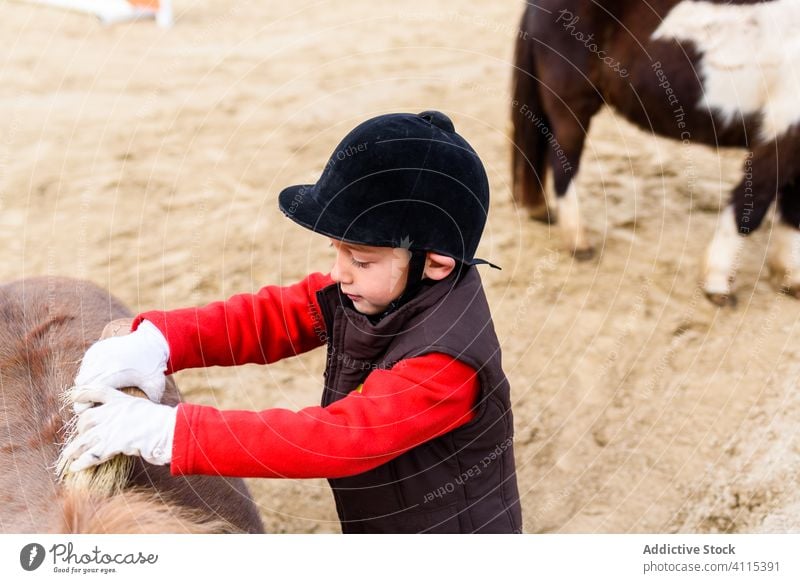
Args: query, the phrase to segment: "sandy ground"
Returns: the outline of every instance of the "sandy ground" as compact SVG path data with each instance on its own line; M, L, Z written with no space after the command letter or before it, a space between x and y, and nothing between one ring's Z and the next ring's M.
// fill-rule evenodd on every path
M687 147L641 133L606 110L593 121L579 185L590 234L602 252L593 262L579 263L560 250L554 230L529 220L510 200L508 124L511 49L522 3L438 1L391 3L238 1L234 3L176 1L177 24L166 32L147 22L105 28L90 17L17 3L2 5L0 75L0 281L50 273L86 278L106 287L136 310L196 305L271 283L292 283L311 270L326 270L333 256L323 240L286 221L275 204L283 185L314 181L337 142L354 124L377 113L438 108L447 112L485 160L494 193L490 218L480 255L504 267L482 271L514 395L519 478L526 532L800 532L800 499L795 488L800 474L800 398L797 394L800 303L775 293L764 264L770 224L749 239L737 281L738 307L722 310L707 303L698 289L699 263L727 191L738 179L744 152ZM301 407L318 403L324 350L272 366L188 371L176 376L189 400L231 408ZM270 532L338 532L332 498L325 481L249 481Z

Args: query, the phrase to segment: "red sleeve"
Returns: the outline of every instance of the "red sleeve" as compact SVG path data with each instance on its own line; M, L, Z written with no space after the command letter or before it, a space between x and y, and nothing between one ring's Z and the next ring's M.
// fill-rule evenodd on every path
M135 329L145 318L159 328L169 344L170 357L166 374L193 367L226 366L250 363L264 364L302 353L325 343L325 327L316 298L317 291L333 283L329 275L315 273L298 283L288 287L266 286L255 294L239 294L225 301L212 303L204 307L142 313L135 318L131 330Z
M308 407L297 412L276 408L258 412L242 411L221 411L208 407L186 404L179 405L173 447L171 470L174 475L197 474L250 477L331 478L359 474L385 463L414 447L450 431L472 419L479 392L477 373L471 367L444 354L433 353L399 362L392 370L376 370L369 375L360 392L354 391L327 407Z

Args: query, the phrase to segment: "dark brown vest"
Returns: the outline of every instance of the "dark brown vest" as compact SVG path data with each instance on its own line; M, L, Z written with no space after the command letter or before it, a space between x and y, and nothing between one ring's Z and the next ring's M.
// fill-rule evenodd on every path
M522 525L513 451L513 426L508 383L501 366L501 352L477 269L472 267L458 279L455 274L423 290L407 303L375 324L356 310L335 284L317 292L327 331L328 353L322 405L328 406L358 387L374 369L390 369L404 359L435 352L449 355L478 370L481 389L474 420L440 437L423 444L372 470L353 476L329 480L344 533L461 533L465 532L504 533L521 532Z

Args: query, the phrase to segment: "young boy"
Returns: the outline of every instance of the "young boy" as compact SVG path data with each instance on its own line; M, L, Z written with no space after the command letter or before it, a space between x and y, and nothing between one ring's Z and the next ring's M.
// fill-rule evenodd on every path
M487 218L489 186L481 161L443 113L382 115L358 125L338 146L316 184L286 188L279 196L280 210L297 223L329 238L337 256L329 275L314 274L289 287L268 286L251 295L241 295L200 308L144 313L133 319L130 334L101 340L88 349L77 377L78 436L64 453L75 472L119 454L139 455L152 464L170 464L173 475L197 473L241 477L329 478L344 533L478 532L519 533L522 527L512 443L513 427L508 383L501 366L501 352L477 270L474 255ZM301 410L225 411L184 403L175 408L159 404L166 374L190 367L273 362L327 344L328 353L321 406ZM150 399L132 398L115 388L138 385Z

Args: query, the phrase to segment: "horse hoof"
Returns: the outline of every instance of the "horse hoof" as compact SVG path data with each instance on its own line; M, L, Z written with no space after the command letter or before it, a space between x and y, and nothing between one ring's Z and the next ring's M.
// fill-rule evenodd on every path
M577 249L573 251L573 255L576 260L581 261L587 261L592 259L595 255L595 251L593 247L589 247L582 249Z
M736 296L732 294L728 293L721 293L705 292L705 296L710 302L719 307L728 307L726 306L734 307L737 302Z
M531 220L550 225L557 223L557 217L555 211L550 209L546 204L528 209L528 215Z

